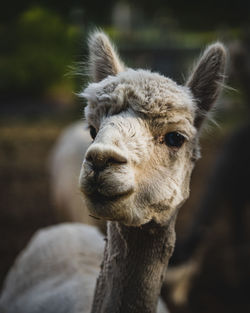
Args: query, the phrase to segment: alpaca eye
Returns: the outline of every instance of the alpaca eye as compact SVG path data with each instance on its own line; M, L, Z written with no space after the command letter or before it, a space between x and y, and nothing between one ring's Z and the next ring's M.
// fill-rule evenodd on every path
M94 140L97 134L97 132L95 128L91 125L89 126L90 134L90 135L92 138Z
M173 147L180 148L183 144L185 140L185 137L179 133L177 132L169 132L171 133L167 133L164 138L165 144L170 147Z

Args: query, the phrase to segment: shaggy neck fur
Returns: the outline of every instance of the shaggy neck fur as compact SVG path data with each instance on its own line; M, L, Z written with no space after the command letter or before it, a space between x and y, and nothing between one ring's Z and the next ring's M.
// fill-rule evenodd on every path
M107 239L101 271L98 279L92 309L92 313L120 313L124 312L137 313L152 313L156 312L157 303L161 288L165 270L173 251L175 240L175 232L174 228L175 222L175 216L170 222L168 226L160 226L154 222L149 223L140 227L128 227L117 222L109 222Z

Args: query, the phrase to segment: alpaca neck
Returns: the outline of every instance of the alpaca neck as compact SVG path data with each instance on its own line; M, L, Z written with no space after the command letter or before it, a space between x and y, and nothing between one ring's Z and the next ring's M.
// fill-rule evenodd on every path
M161 288L165 270L173 250L175 239L175 233L174 228L175 220L174 218L168 226L162 227L153 222L151 222L141 227L128 227L116 222L109 222L107 239L101 271L97 282L92 310L92 313L151 313L156 312L157 303Z

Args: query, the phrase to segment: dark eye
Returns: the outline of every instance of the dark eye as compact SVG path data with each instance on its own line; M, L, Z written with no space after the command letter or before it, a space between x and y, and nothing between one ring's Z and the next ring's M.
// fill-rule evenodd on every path
M95 128L91 125L89 126L90 134L90 135L92 138L94 140L97 134L97 132Z
M177 132L169 132L171 133L167 133L164 138L165 144L170 147L174 147L178 148L182 146L185 140L185 137L179 133Z

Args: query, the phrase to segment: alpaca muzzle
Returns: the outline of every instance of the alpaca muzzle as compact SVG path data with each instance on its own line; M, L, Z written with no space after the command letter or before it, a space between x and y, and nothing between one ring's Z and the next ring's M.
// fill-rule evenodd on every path
M107 198L118 198L132 193L135 189L134 182L134 174L130 166L127 158L115 147L108 147L98 143L92 145L87 152L84 160L80 177L80 187L85 196L92 198L104 197Z

